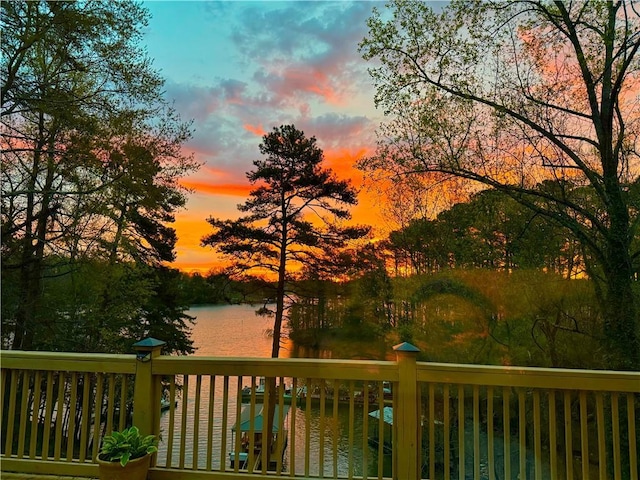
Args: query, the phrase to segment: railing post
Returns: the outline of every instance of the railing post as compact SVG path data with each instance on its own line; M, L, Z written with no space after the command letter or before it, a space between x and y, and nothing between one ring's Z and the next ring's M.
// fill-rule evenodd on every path
M394 450L396 457L396 466L397 480L419 480L421 473L418 468L419 450L419 421L417 375L416 363L417 353L421 350L410 344L405 342L393 347L396 353L399 380L395 401L396 409L395 418L396 444Z
M137 426L142 434L158 434L153 431L156 417L160 414L160 398L158 398L156 389L153 381L152 368L153 359L160 355L162 347L167 343L150 337L133 344L136 354L136 370L134 388L133 421L133 425Z

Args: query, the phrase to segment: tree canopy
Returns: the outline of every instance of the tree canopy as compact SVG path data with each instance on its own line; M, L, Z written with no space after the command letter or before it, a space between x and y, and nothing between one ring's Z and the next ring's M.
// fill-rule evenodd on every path
M109 304L109 275L118 276L116 264L132 262L154 267L174 259L175 231L170 227L175 211L185 205L186 193L177 180L198 166L180 151L182 143L190 136L190 125L180 120L163 96L163 81L139 43L149 13L137 2L22 1L2 3L2 249L2 278L15 285L15 295L3 298L12 302L3 318L4 333L13 348L38 348L36 334L46 336L54 330L52 311L45 312L45 279L83 271L82 263L99 261L115 267L105 278L102 306ZM58 314L70 316L70 310Z
M370 71L377 87L376 102L391 119L381 128L378 153L360 164L367 171L400 179L417 174L438 182L460 177L506 193L517 201L570 231L584 249L590 276L598 287L613 367L639 368L640 356L638 299L633 286L638 269L639 160L637 146L640 121L638 98L640 31L640 15L634 2L491 1L455 0L437 12L424 2L397 0L389 4L389 11L376 11L369 21L369 36L360 44L364 58L377 61Z

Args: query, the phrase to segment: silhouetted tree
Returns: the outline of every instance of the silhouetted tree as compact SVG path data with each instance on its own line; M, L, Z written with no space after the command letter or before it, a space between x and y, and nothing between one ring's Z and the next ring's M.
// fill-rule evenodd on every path
M19 1L2 3L2 113L2 276L12 279L12 296L3 296L3 305L8 298L14 303L3 311L3 334L12 348L26 349L39 348L34 333L57 330L51 319L69 312L45 310L43 302L45 278L77 271L85 263L101 259L112 264L133 261L155 266L174 259L175 231L170 226L175 211L185 205L186 196L177 179L197 167L191 158L182 155L180 146L190 136L189 125L180 121L163 97L163 81L139 43L149 12L136 2ZM106 297L104 304L114 304Z
M212 246L231 260L236 271L242 274L253 272L271 272L277 276L275 300L276 304L273 338L272 356L277 357L279 353L281 330L287 292L287 285L293 274L310 257L321 257L326 250L343 246L347 241L365 236L369 229L362 227L345 227L339 223L350 218L348 207L357 204L356 191L348 181L338 180L332 170L322 167L323 152L316 144L315 136L308 138L291 124L272 129L271 133L264 135L259 150L267 159L253 161L255 169L247 173L247 178L255 186L246 202L237 208L246 215L235 221L212 218L207 219L215 231L202 239L202 246Z

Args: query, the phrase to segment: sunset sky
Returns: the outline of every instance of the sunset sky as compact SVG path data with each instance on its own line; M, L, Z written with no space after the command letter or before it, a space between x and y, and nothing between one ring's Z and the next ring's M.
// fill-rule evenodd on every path
M356 187L362 184L362 174L352 167L356 160L374 151L376 127L383 116L373 105L374 90L364 61L358 52L358 44L367 33L366 21L374 6L383 7L382 3L366 1L243 2L158 1L145 3L152 16L144 37L149 54L166 81L166 93L184 119L193 119L194 136L184 147L203 165L199 172L184 179L183 184L196 191L189 198L187 209L178 214L175 226L179 235L176 266L186 271L207 271L220 263L213 250L199 246L200 238L211 230L206 217L237 218L236 206L244 201L250 189L245 173L253 168L252 161L261 158L258 148L262 136L275 126L293 124L308 136L315 136L325 153L326 164L342 178L351 178ZM363 194L353 213L359 223L380 224L381 218L374 198Z

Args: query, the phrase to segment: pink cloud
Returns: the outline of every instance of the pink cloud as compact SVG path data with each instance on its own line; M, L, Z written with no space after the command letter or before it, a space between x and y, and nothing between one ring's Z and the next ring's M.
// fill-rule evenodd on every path
M336 82L334 78L326 73L314 67L305 65L298 65L294 67L287 67L283 69L273 68L269 73L261 72L257 72L255 76L256 81L262 84L265 88L274 93L278 98L289 98L299 93L303 93L312 94L322 98L327 103L333 105L344 105L343 88L336 88Z
M286 89L297 90L310 93L315 94L323 98L329 104L339 105L343 103L340 93L333 87L331 79L324 73L313 68L303 68L299 67L287 69L283 73L283 87Z
M206 175L215 176L228 176L229 174L230 173L220 168L213 167L210 165L205 165L200 171L200 173L205 173Z

